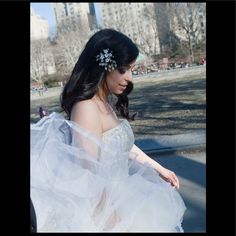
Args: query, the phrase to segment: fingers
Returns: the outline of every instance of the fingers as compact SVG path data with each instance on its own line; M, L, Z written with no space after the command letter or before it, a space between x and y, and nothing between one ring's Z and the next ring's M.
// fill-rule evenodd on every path
M175 174L174 172L170 171L169 171L167 176L166 174L166 177L161 174L160 175L161 178L170 183L170 184L178 189L179 189L179 182L178 178Z
M176 187L178 190L179 188L179 182L178 178L173 171L172 176L172 182L171 180L172 185Z

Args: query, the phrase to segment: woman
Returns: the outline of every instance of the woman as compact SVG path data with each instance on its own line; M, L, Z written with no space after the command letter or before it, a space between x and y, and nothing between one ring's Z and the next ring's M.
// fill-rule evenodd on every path
M39 108L39 112L38 110L40 118L42 118L47 115L45 109L44 111L43 107L40 106Z
M61 95L61 105L68 116L68 120L56 113L42 119L36 124L31 126L31 196L36 210L38 232L183 232L181 224L185 208L183 201L176 189L179 189L179 181L175 173L165 168L149 157L134 144L134 136L128 120L133 119L128 110L128 95L132 90L132 70L139 52L135 44L125 35L112 29L103 29L92 36L85 46ZM111 97L115 101L115 106L112 107ZM117 118L118 113L123 119Z

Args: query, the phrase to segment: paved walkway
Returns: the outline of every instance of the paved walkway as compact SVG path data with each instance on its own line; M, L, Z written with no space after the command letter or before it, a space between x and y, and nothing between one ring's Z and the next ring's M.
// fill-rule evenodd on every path
M39 95L39 93L37 91L33 92L31 92L30 97L30 99L31 101L44 99L46 98L55 97L53 96L58 97L59 97L60 94L62 90L62 87L56 87L52 88L48 88L48 90L43 92L43 94Z
M183 221L183 227L185 232L206 232L206 155L205 151L206 143L206 135L204 130L183 134L173 135L157 136L151 139L142 139L135 142L142 150L163 166L175 172L179 179L180 183L180 187L179 191L186 205L187 210L186 210Z
M206 152L181 152L169 155L164 155L160 154L156 155L152 155L152 158L165 167L175 172L179 179L180 185L179 192L183 199L187 208L185 212L182 225L185 232L206 232Z
M174 152L178 150L190 150L205 147L206 143L206 135L204 130L199 130L201 131L196 131L189 133L173 135L169 135L155 136L155 138L139 139L136 140L135 143L138 146L146 153L148 154Z

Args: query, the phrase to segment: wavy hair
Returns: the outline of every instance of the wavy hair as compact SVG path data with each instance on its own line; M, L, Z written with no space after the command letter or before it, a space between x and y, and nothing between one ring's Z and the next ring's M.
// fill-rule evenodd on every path
M135 61L138 56L139 52L138 47L133 43L131 39L122 33L113 29L102 29L94 34L88 41L85 46L75 65L73 70L63 89L60 99L62 109L66 112L70 120L72 108L76 102L85 100L90 99L96 94L100 85L106 83L106 76L108 72L103 67L99 66L99 64L96 60L96 56L104 49L108 48L111 50L117 65L117 69L123 68L129 66L129 64ZM128 94L132 91L133 87L132 82L129 82L128 85L122 94L116 94L118 99L115 107L122 117L133 120L134 117L129 117L128 104L129 106L128 98Z

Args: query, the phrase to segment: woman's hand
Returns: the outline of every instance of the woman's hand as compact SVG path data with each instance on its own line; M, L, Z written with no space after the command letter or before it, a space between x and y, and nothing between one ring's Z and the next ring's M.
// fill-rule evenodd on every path
M178 178L173 171L171 171L165 168L163 168L160 172L159 170L160 177L166 181L172 183L170 184L178 189L179 189L179 182Z

